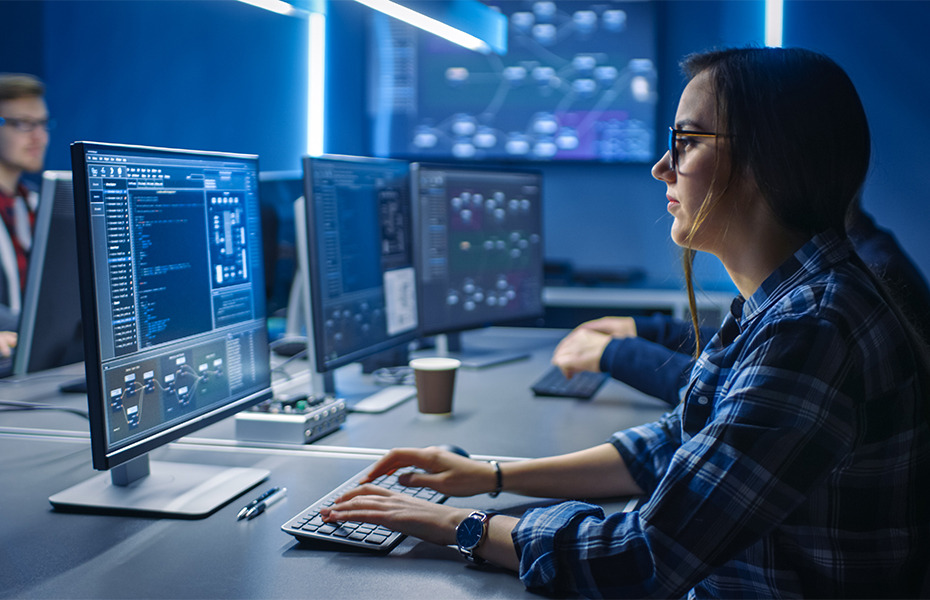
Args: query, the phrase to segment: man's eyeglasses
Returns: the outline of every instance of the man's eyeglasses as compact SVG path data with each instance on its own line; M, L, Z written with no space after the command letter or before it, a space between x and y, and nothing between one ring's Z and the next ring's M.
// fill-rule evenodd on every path
M39 120L15 118L6 118L0 117L0 126L10 126L24 133L31 132L40 127L47 132L55 128L55 121L51 119L45 119Z
M677 171L679 155L678 146L679 136L690 137L720 137L724 135L711 132L707 132L679 129L673 127L669 127L668 146L670 157L670 166L672 171Z

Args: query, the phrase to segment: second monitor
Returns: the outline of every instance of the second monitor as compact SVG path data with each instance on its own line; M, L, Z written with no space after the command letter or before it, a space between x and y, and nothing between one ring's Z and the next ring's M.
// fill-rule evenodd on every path
M449 350L456 352L464 366L481 367L520 357L494 352L465 351L460 345L456 332L542 316L543 306L542 181L539 172L518 170L499 170L413 163L411 167L412 194L417 216L417 264L421 331L424 335L447 334Z
M298 200L296 222L302 283L305 287L303 304L307 326L309 359L317 374L327 374L339 367L414 340L418 337L416 282L413 253L412 218L408 187L408 164L403 161L342 156L324 156L304 158L305 203ZM321 395L321 378L315 377L313 395Z

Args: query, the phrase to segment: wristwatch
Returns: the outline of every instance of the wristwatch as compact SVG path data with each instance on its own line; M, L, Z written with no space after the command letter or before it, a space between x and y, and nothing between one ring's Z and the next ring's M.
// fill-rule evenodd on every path
M481 564L486 561L473 553L477 548L486 535L488 522L496 513L490 512L474 511L465 518L456 528L456 542L459 550L465 559L476 564Z

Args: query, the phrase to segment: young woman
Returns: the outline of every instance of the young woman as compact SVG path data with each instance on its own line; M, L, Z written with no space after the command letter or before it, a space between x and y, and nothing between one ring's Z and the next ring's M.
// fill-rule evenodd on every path
M653 168L653 176L666 183L672 239L684 249L688 266L692 251L710 252L722 261L740 293L721 329L700 352L683 403L658 422L617 433L606 444L573 454L500 465L500 469L433 449L395 449L373 467L370 478L411 464L429 473L407 476L407 485L428 486L451 495L470 495L499 489L542 497L594 498L646 493L650 499L639 511L605 516L598 507L574 501L531 511L518 520L507 516L469 517L471 511L424 503L367 484L345 495L325 516L330 520L370 521L440 544L455 544L458 524L475 525L480 536L465 551L518 571L526 586L595 597L901 597L917 595L930 559L930 429L927 424L927 351L845 238L844 218L865 179L870 157L869 131L862 105L849 77L830 59L806 50L765 48L716 51L689 56L682 64L690 80L681 97L667 153Z

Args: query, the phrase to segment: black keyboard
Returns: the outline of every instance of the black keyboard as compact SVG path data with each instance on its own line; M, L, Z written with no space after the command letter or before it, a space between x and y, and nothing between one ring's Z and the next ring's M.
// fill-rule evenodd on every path
M588 399L593 396L609 377L608 373L598 373L587 371L578 372L570 379L566 379L558 367L552 366L544 374L541 378L532 385L531 389L536 396L555 396Z
M329 493L283 525L281 529L302 541L319 541L330 542L379 551L388 552L401 542L405 536L398 532L376 525L354 522L324 523L319 511L322 507L332 505L334 500L349 490L357 486L370 469L368 467ZM405 487L398 482L398 475L415 470L413 468L400 469L393 474L380 477L371 483L432 502L441 503L448 499L445 495L428 488Z

